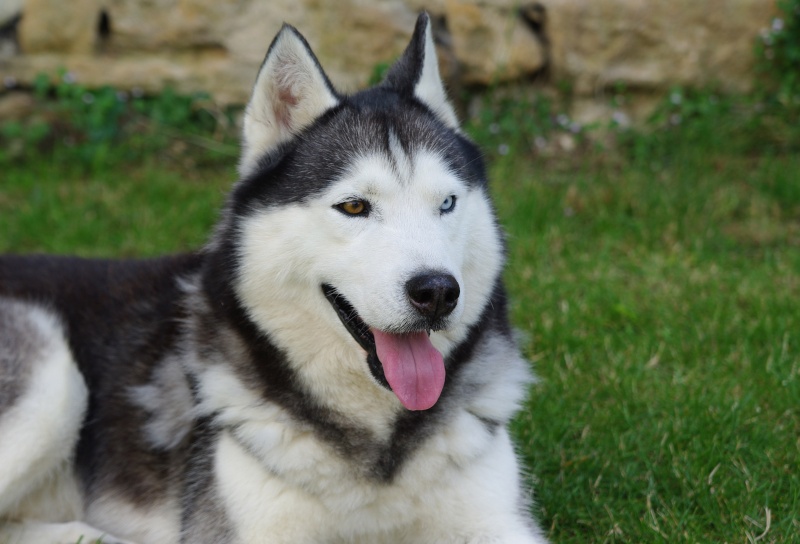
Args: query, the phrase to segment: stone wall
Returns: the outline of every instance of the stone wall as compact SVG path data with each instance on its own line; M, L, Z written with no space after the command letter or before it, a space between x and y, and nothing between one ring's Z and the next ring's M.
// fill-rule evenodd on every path
M730 90L745 91L753 85L754 43L777 12L774 0L413 0L0 0L0 74L5 82L30 83L39 72L51 74L64 67L89 86L109 84L122 89L137 87L154 93L168 84L183 92L208 91L221 103L244 103L269 42L284 21L297 26L309 40L334 83L345 91L363 86L376 66L399 55L407 41L419 9L427 9L434 20L442 68L452 87L480 86L513 81L573 89L576 116L585 120L604 115L609 91L621 84L632 93L655 97L675 85L717 85Z

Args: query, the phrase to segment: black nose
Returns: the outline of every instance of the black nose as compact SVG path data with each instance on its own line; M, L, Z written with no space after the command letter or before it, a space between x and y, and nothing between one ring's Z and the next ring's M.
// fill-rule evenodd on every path
M460 288L455 278L448 274L420 274L409 280L406 284L406 292L411 303L423 316L431 320L437 319L451 313L457 304L460 293Z

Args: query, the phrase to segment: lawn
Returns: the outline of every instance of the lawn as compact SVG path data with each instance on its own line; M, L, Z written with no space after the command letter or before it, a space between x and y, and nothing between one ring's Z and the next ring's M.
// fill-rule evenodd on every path
M800 160L796 157L744 157L724 154L706 158L678 149L671 165L653 168L630 165L554 172L531 163L506 161L494 167L500 209L510 234L511 264L507 277L515 302L512 317L527 337L528 352L542 381L534 388L526 410L515 424L521 449L537 485L538 511L555 542L749 542L764 534L763 542L800 542L800 238ZM794 202L782 198L784 191L794 191Z
M506 133L510 113L497 110L501 125L488 131L477 121L470 127L488 150L493 191L501 221L508 231L509 265L506 276L512 298L513 320L540 379L513 427L537 501L534 510L553 542L800 542L800 189L800 156L781 125L762 138L763 126L749 127L709 118L653 135L621 135L615 145L584 140L570 153L547 156L533 152L523 126ZM57 143L30 157L23 154L0 164L0 251L76 253L89 256L148 256L200 246L209 234L225 192L235 178L235 148L229 144L196 146L206 139L166 137L164 151L149 151L125 160L127 140L115 140L109 161L75 165Z

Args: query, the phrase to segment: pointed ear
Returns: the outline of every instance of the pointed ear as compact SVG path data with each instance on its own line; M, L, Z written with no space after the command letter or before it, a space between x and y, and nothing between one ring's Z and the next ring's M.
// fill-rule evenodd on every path
M412 93L415 97L430 108L439 119L449 127L458 130L459 126L454 109L447 98L443 83L440 76L437 57L433 39L430 19L427 13L423 12L418 18L414 32L410 42L401 58L391 68L382 84L397 90Z
M255 169L259 158L279 144L288 140L313 122L326 111L339 103L339 98L306 41L296 29L285 23L270 46L259 72L250 101L245 109L241 159L239 163L239 172L242 177Z

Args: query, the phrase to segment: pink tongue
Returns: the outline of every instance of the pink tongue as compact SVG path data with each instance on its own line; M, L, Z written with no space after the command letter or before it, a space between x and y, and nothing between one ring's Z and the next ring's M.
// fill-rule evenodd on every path
M392 334L372 329L375 340L378 357L382 364L386 378L394 393L405 407L410 410L427 410L437 402L443 388L445 377L443 357L432 345L426 331L404 334Z

